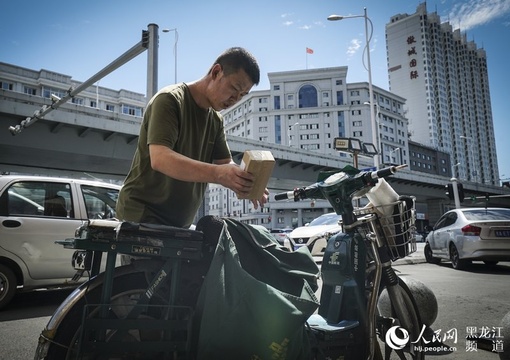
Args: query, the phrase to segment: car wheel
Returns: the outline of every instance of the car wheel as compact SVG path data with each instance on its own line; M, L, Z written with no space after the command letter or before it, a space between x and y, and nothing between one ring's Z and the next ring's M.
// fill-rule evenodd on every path
M0 264L0 309L7 305L12 299L16 292L17 285L16 278L12 270L4 265Z
M455 245L451 243L450 248L450 258L452 265L453 269L460 270L465 269L470 262L470 261L464 259L460 259L460 256L458 251Z
M425 258L428 263L435 264L439 264L441 261L441 259L433 256L433 254L429 244L427 243L424 248L424 250Z
M497 262L499 261L493 261L485 260L487 261L482 261L488 266L494 266L499 263Z

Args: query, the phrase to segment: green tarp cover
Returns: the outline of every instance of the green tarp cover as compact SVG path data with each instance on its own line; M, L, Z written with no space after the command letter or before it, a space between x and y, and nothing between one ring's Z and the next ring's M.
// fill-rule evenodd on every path
M319 303L314 293L320 271L306 247L290 252L276 242L269 232L229 219L224 219L224 224L215 254L200 294L197 308L198 314L201 318L198 345L198 359L249 359L253 360L286 359L309 359L309 346L304 323L317 308Z

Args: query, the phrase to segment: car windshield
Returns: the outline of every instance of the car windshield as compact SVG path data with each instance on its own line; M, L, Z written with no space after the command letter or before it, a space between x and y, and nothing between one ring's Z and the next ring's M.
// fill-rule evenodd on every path
M510 220L510 209L476 209L472 210L464 210L463 212L466 219L470 221L485 220Z
M308 226L329 225L333 225L338 224L338 223L341 218L341 216L336 214L337 213L331 213L333 214L328 214L322 215L310 222Z

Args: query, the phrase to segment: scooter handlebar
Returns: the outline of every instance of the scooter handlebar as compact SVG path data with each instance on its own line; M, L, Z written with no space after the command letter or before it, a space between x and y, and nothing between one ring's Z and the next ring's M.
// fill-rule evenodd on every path
M383 178L392 175L398 171L408 166L406 165L408 164L405 164L401 165L392 166L376 171L371 172L373 180L374 179L379 178Z
M281 193L275 194L274 199L275 201L291 199L295 201L302 199L309 198L311 194L315 194L317 187L317 183L303 188L297 188L292 191L283 192ZM370 172L364 172L363 177L368 180L369 178L374 179L383 178L391 175L408 166L406 164L402 165L391 166L380 170Z
M274 199L277 201L281 200L294 199L294 191L289 191L287 192L279 193L274 196Z

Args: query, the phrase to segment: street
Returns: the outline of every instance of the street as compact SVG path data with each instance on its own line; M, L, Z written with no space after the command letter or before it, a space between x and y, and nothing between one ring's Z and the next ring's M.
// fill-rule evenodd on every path
M488 268L481 263L476 263L467 271L455 271L448 262L438 265L418 263L397 265L395 268L401 276L409 276L426 284L436 295L439 305L438 317L432 327L442 336L447 333L452 334L455 330L457 337L457 342L449 339L444 342L448 345L454 347L456 351L438 358L448 360L467 360L472 359L483 360L487 359L500 360L497 354L475 349L466 350L466 332L468 327L487 327L491 328L499 326L501 319L510 309L508 280L510 273L510 263L502 263L492 268ZM18 295L13 303L0 312L0 360L22 360L33 359L38 337L53 312L59 304L69 294L69 290L64 291L43 291Z
M439 308L437 319L432 326L433 330L438 331L441 337L456 333L457 339L456 343L452 340L445 340L446 344L457 349L452 353L441 357L441 359L475 359L479 360L490 359L499 359L498 355L484 350L477 350L470 347L471 343L465 340L468 333L468 328L479 331L483 326L492 329L500 326L501 319L510 311L510 290L508 283L510 272L510 263L500 263L492 269L479 262L474 262L467 271L454 270L449 262L438 265L426 264L395 266L401 276L409 276L426 284L434 293L437 299Z

